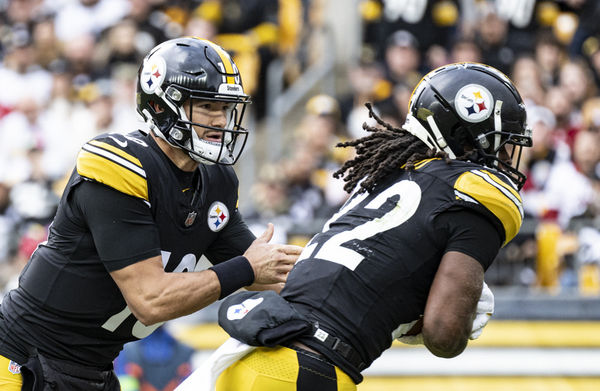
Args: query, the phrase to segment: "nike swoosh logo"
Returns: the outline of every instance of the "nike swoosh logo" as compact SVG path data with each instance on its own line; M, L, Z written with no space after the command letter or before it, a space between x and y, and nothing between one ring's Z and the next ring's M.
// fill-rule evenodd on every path
M112 136L107 136L110 138L115 141L118 145L124 148L127 147L127 141L121 141L116 138Z

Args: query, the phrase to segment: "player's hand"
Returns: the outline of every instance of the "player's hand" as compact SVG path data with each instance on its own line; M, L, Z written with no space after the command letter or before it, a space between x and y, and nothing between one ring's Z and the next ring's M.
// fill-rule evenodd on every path
M265 232L254 241L244 254L249 261L254 271L255 279L254 284L269 284L284 283L290 270L291 270L303 248L299 246L267 243L272 239L274 229L273 224L269 223Z
M484 281L483 284L481 296L477 304L476 312L474 317L472 329L469 339L473 340L478 338L481 334L484 328L487 324L493 314L494 310L494 296L492 292Z
M397 340L405 344L414 345L424 345L423 334L421 333L418 334L414 335L405 335L397 338Z
M423 319L421 316L420 318L411 322L400 325L394 332L393 337L397 335L396 339L401 342L406 344L413 345L424 344L423 336L422 331Z

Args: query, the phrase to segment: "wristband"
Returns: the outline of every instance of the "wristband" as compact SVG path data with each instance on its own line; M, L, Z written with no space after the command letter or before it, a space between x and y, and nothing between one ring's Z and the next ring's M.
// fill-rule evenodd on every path
M255 277L254 272L247 258L243 256L238 256L229 260L210 267L209 269L214 271L217 275L221 287L219 300L241 288L253 284Z

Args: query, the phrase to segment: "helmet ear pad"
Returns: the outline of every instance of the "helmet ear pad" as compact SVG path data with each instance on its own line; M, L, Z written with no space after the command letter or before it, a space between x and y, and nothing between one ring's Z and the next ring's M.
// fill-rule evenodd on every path
M472 137L470 131L457 123L454 128L452 128L450 132L451 136L448 143L456 156L464 156L468 152L473 151L475 147L472 142Z

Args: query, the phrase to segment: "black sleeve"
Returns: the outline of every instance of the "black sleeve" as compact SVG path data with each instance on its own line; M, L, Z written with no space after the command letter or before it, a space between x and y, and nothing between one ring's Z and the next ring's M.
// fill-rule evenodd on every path
M486 270L491 265L498 253L502 245L502 237L494 225L487 218L476 212L468 209L462 209L443 212L435 218L435 225L443 236L447 238L447 240L445 252L452 251L460 252L475 258L482 266Z
M117 270L139 261L160 255L160 243L159 234L153 220L149 206L141 199L127 195L97 182L85 181L74 189L73 200L80 210L92 235L99 256L109 271Z
M236 209L227 225L220 233L219 237L205 252L206 257L214 264L217 264L237 256L242 255L256 238L243 220L241 214Z

